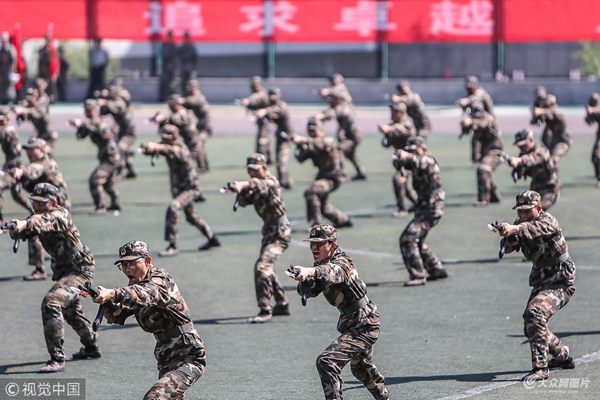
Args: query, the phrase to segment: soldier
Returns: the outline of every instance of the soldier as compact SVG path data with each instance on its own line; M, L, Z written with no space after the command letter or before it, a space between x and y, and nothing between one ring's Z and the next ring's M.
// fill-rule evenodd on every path
M92 173L89 179L89 187L96 209L89 214L94 215L103 215L109 210L121 211L119 193L115 186L115 178L120 162L120 154L118 146L115 141L114 135L102 120L99 115L99 109L97 101L93 99L86 99L84 105L87 120L83 121L78 118L68 122L77 129L76 136L79 139L83 139L89 136L92 141L98 148L98 153L97 157L100 162L100 164ZM111 203L107 210L104 203L104 190L108 193L111 199Z
M572 142L571 135L566 126L566 120L562 110L556 105L556 97L552 95L548 95L546 100L547 108L534 108L534 115L540 117L545 124L541 139L542 143L550 152L557 169L562 159L569 151Z
M484 207L492 203L496 203L500 202L501 198L499 191L492 178L492 174L501 162L500 158L503 153L503 143L501 138L502 132L498 127L494 116L483 109L483 104L479 101L475 100L469 106L470 112L470 116L464 116L461 121L462 135L473 133L472 148L472 161L477 167L477 175L478 199L474 206L480 207Z
M193 124L190 115L183 106L184 100L179 94L173 94L169 96L167 103L171 112L171 116L163 115L157 113L153 119L154 122L158 123L161 127L167 124L173 125L177 127L180 135L191 153L192 159L196 161L199 170L202 170L206 157L205 155L204 144L197 129ZM195 201L203 201L203 196Z
M36 186L41 183L49 183L56 187L58 191L57 198L58 205L70 212L71 206L71 202L66 192L66 185L61 172L55 160L48 157L45 152L46 144L43 139L33 137L23 146L26 150L30 165L27 167L13 168L10 173L23 189L29 192L33 192ZM37 236L28 240L28 251L29 265L36 267L31 274L22 278L26 281L42 280L46 279L45 267L43 262L44 258L43 246Z
M534 102L531 108L532 117L529 124L539 126L542 122L541 116L535 114L535 108L547 108L547 98L548 94L544 86L538 86L534 93Z
M356 148L360 143L362 135L360 129L355 122L356 117L353 107L349 104L343 101L343 95L335 90L333 90L328 94L328 99L330 107L314 117L320 121L327 121L335 118L338 123L337 139L339 143L338 147L343 153L346 159L350 160L358 173L350 180L364 180L368 177L356 154Z
M14 108L18 121L28 120L32 123L35 129L35 136L45 140L47 145L46 152L49 157L53 158L52 152L58 138L58 131L50 129L49 122L49 115L47 112L46 105L38 102L39 94L37 89L32 89L25 97L26 106L24 107L19 106Z
M163 155L166 159L170 173L171 193L173 198L167 210L165 225L165 240L169 242L167 249L157 254L162 257L169 257L177 255L179 251L176 244L179 221L179 212L183 209L187 222L197 228L209 241L199 247L200 252L221 245L220 241L212 232L209 226L196 212L193 203L197 198L204 198L200 186L197 173L193 167L193 163L190 152L186 145L179 140L179 129L173 125L167 124L162 126L160 131L161 143L149 142L146 147L142 149L143 155Z
M392 147L395 149L403 149L407 144L408 140L416 135L416 129L412 122L406 117L407 105L403 102L398 102L390 104L391 120L389 124L377 126L378 130L383 133L382 144L385 147ZM406 197L414 204L416 200L416 193L408 185L408 179L411 171L404 168L399 168L393 178L393 185L397 206L397 210L393 215L398 218L405 217L408 215L408 209L405 204Z
M173 41L173 35L171 31L167 31L167 41L162 43L161 55L162 59L162 72L160 77L159 90L159 100L163 101L167 100L168 96L174 92L172 86L177 66L177 46Z
M289 176L289 171L287 165L289 157L289 150L290 148L289 139L294 133L290 123L290 117L289 110L286 103L281 98L281 91L277 88L270 88L268 92L268 97L269 101L267 107L256 110L256 117L260 119L265 118L267 121L275 123L277 127L275 134L276 140L276 150L275 154L277 169L277 177L282 188L287 189L292 189L293 180Z
M445 201L445 193L442 189L441 184L440 170L436 160L427 150L424 138L420 137L413 137L406 148L397 150L395 154L394 164L398 168L399 164L412 171L412 179L413 187L418 195L415 205L415 215L413 219L407 226L400 237L400 247L404 263L409 273L410 279L403 286L416 286L425 285L427 281L448 278L447 272L438 258L424 241L430 229L437 225L443 214ZM425 269L429 276L425 279Z
M517 210L517 218L513 224L502 222L500 230L493 228L494 232L507 239L506 253L521 250L527 260L533 263L528 282L532 289L524 315L524 332L530 343L533 369L522 379L526 381L535 381L547 379L549 375L549 368L573 369L575 364L568 347L563 345L560 339L548 329L548 321L554 314L568 303L575 291L576 267L570 257L567 244L555 217L542 210L539 193L531 190L520 192L516 197L516 205L512 208ZM548 352L552 355L552 359L548 361Z
M70 288L82 286L94 279L94 258L88 247L83 245L79 231L73 222L68 210L58 205L59 189L48 183L39 183L29 197L35 213L25 220L11 220L16 224L16 228L10 231L11 236L17 235L22 238L29 239L37 236L45 249L52 258L52 267L54 284L45 296L42 303L42 316L46 345L51 358L39 372L44 373L60 372L65 369L65 354L63 349L65 320L74 329L84 347L72 355L74 359L99 358L101 354L97 344L97 335L92 329L90 322L84 315L78 294Z
M329 79L331 86L328 88L323 88L318 91L321 97L327 101L330 93L335 92L339 93L342 97L343 101L344 101L352 106L353 101L351 96L347 88L344 83L344 79L342 75L338 73L334 73Z
M541 198L540 203L543 211L547 211L558 199L561 187L561 184L558 178L558 172L548 150L542 146L537 146L534 141L534 135L532 129L524 129L515 133L515 140L513 144L519 147L520 151L519 157L505 157L505 162L513 168L513 179L517 179L521 177L530 176L531 180L530 190L535 191L540 194Z
M50 104L51 102L50 98L46 91L48 87L48 83L42 78L35 78L35 91L29 91L27 92L37 96L37 105L40 110L45 114L49 115Z
M405 103L407 110L406 112L413 121L417 136L421 136L427 139L428 136L431 131L431 126L429 118L425 110L425 106L419 94L411 90L410 83L406 80L401 80L397 86L398 95L392 95L390 100L393 104L398 103Z
M465 111L473 101L477 100L483 103L484 110L488 113L493 115L493 102L491 97L484 88L479 86L477 77L473 76L467 76L465 80L465 89L467 93L467 97L461 98L457 100L457 104Z
M99 98L97 101L100 108L100 115L110 115L113 117L115 124L112 129L113 134L118 145L120 153L120 165L116 175L122 179L123 175L126 179L135 178L137 175L134 167L129 158L132 146L136 139L136 128L133 122L133 116L128 105L121 95L121 91L117 86L111 85L108 90L108 94L107 98ZM124 170L127 170L126 175Z
M269 103L269 99L266 91L262 86L262 79L258 76L254 76L251 80L251 95L248 97L240 100L240 104L247 108L251 112L268 107ZM273 161L273 157L270 145L269 121L265 118L256 118L256 122L258 130L256 140L256 152L265 155L268 164L270 165Z
M93 98L95 92L103 90L105 87L105 82L106 68L110 62L110 58L108 52L102 48L102 38L95 38L93 46L89 49L89 73L90 81L87 93L86 98Z
M166 270L153 266L148 244L135 240L127 243L119 248L118 259L114 264L126 275L129 281L128 286L111 289L98 286L99 296L94 299L94 303L103 304L111 300L117 304L118 308L104 312L108 323L122 323L133 314L141 328L146 332L153 333L157 343L154 352L159 372L159 379L144 396L144 400L161 399L184 399L186 391L202 376L206 367L206 356L203 342L194 326L190 311L173 278Z
M115 78L110 82L109 86L115 86L119 92L119 96L122 98L126 105L129 111L131 104L131 95L129 91L123 86L123 80L120 78ZM108 90L106 89L101 90L102 97L108 97ZM94 97L99 97L98 95Z
M342 384L341 371L350 361L352 374L361 381L375 399L384 400L389 399L389 392L385 384L385 379L372 362L373 347L380 334L380 319L376 304L367 298L367 286L360 278L351 258L339 248L337 243L338 231L330 225L319 225L312 228L309 235L310 249L314 259L313 267L293 266L287 272L292 279L299 281L298 292L309 297L317 297L321 292L328 302L339 310L340 316L336 327L341 334L318 356L316 364L326 399L337 400L342 399Z
M291 241L291 228L286 215L285 205L281 196L281 190L279 182L268 170L266 157L258 152L247 158L247 171L251 178L247 181L233 181L234 188L228 188L227 191L233 190L238 194L236 201L242 208L252 204L258 214L263 220L261 249L260 254L254 265L255 288L258 306L260 310L258 316L248 319L249 323L263 323L271 321L272 316L290 315L289 302L285 295L284 290L274 270L274 265L277 259L288 247ZM273 296L276 303L274 307L270 304Z
M180 65L181 88L184 93L187 91L187 86L190 80L195 78L196 72L196 66L198 55L195 46L190 40L189 32L184 32L184 42L178 49L178 54Z
M304 193L307 206L307 220L310 226L313 227L321 224L321 214L333 222L337 228L352 227L353 224L349 217L328 202L329 194L338 189L341 184L345 181L345 177L342 166L342 156L336 147L333 138L325 137L319 121L310 118L307 125L308 138L294 135L293 140L297 145L295 156L301 164L309 158L318 169L318 173L315 181Z
M212 136L212 125L210 119L210 113L209 104L204 96L200 91L199 82L195 79L191 79L185 86L186 96L183 100L182 105L185 109L192 110L197 119L196 128L199 133L199 139L200 143L198 147L198 173L204 173L209 171L209 165L205 148L205 143L209 136Z
M596 137L592 153L592 162L594 166L595 176L597 180L596 184L600 189L600 94L596 93L593 93L590 98L586 107L586 114L585 121L589 126L597 122L598 126L596 133Z

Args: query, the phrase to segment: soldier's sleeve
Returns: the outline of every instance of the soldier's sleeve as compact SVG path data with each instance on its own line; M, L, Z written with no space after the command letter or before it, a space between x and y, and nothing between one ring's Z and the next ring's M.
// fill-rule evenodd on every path
M34 214L27 218L27 226L21 233L22 238L28 238L36 236L42 233L61 231L63 231L68 224L63 215L56 213L45 213L41 214Z
M301 163L302 163L308 159L309 159L314 148L314 141L312 138L308 138L307 142L303 143L297 144L295 153L294 154L296 159Z
M123 304L122 306L131 310L137 310L145 307L166 305L170 299L170 295L165 276L153 276L150 281L124 287L115 288L115 302Z
M263 108L263 102L260 95L253 93L247 98L249 102L246 108L253 111Z
M119 115L123 115L126 111L127 108L125 102L121 99L117 100L107 101L106 107L110 113Z
M20 180L25 183L29 181L35 180L41 177L45 171L45 168L41 165L37 163L32 163L34 164L31 164L27 167L23 169L23 174Z
M346 280L345 275L343 272L342 266L337 263L343 263L343 260L337 260L334 262L329 262L315 267L315 279L325 282L329 284L335 284L344 282Z
M556 220L547 213L542 213L536 220L527 222L521 222L518 224L519 230L519 236L526 238L530 240L541 237L545 237L553 235L560 229Z
M80 126L77 130L77 137L81 139L85 138L93 132L97 132L98 130L96 125L91 123L90 120L84 120Z
M254 193L258 193L262 196L267 196L269 193L269 189L272 185L272 181L269 179L261 179L253 178L248 181L249 183L248 190L250 190Z
M173 146L161 143L158 147L157 151L160 155L165 156L169 156L172 152L177 158L181 158L181 151L179 151Z
M537 152L534 151L520 156L522 160L523 164L524 167L529 168L539 164L543 161L543 159L542 155Z
M336 112L334 109L330 108L323 110L322 112L323 116L323 121L326 121L331 120L336 118Z

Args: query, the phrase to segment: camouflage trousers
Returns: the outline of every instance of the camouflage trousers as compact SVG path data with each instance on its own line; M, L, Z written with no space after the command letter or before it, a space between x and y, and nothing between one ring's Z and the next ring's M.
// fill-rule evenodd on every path
M329 179L318 179L303 193L306 200L307 208L307 220L310 226L315 226L321 224L321 215L323 215L331 221L335 225L343 224L349 220L348 216L328 202L328 198L329 194L337 189L341 185L340 181Z
M262 233L263 237L261 245L260 254L254 266L255 289L258 306L262 313L272 313L271 297L274 297L276 304L288 303L283 287L274 270L274 265L277 259L288 247L291 240L291 228L286 216L284 214L276 223L265 223L262 228Z
M165 228L165 240L174 245L176 242L179 225L179 214L182 208L186 216L186 221L199 230L208 240L214 236L209 226L206 221L199 217L194 207L194 199L200 194L200 190L188 190L180 193L174 197L169 206L166 213Z
M85 346L91 346L96 344L97 340L97 335L92 329L90 321L85 317L82 308L79 295L74 293L70 288L85 284L86 281L91 281L91 277L87 278L81 275L68 275L58 279L43 299L41 307L44 335L48 351L51 357L56 360L65 360L65 354L63 348L65 330L64 332L65 322L69 324L75 331L80 338L80 342Z
M289 176L289 170L287 164L289 159L290 147L290 142L286 139L282 138L280 134L276 134L276 151L275 155L276 159L277 177L280 183L281 187L289 189L292 185L292 182Z
M500 195L496 186L492 178L492 173L496 170L500 163L501 150L492 150L487 154L483 155L478 162L477 174L478 196L478 201L483 201L488 202L492 201L496 202L500 199Z
M164 367L165 371L161 371L159 375L159 379L144 396L144 400L177 400L184 399L186 390L190 388L195 382L199 380L206 368L204 349L202 349L202 355L175 360L169 365Z
M560 193L560 186L557 185L553 190L547 189L541 189L537 190L532 188L531 190L535 190L539 193L541 197L541 201L542 209L546 211L555 204L559 197Z
M332 342L317 358L316 364L326 400L343 400L342 393L343 381L341 375L342 369L350 362L352 375L361 381L375 399L382 400L389 400L389 394L384 382L384 377L373 363L373 346L379 337L380 331L379 314L375 304L371 302L359 311L360 318L358 322L344 330L341 335ZM343 315L338 326L342 324Z
M426 141L431 131L430 128L426 127L422 127L424 128L417 129L417 130L416 136L423 137Z
M53 154L53 150L59 135L56 130L48 130L45 132L36 132L35 136L45 140L46 142L45 151L50 159L54 159Z
M89 179L89 187L94 204L97 209L105 207L104 200L104 192L108 193L111 199L111 206L120 206L120 202L119 193L115 186L114 177L117 171L117 167L109 163L102 162L92 173Z
M556 143L552 149L550 149L551 156L555 163L557 170L561 161L567 154L571 146L567 143L561 142L557 143Z
M550 284L539 288L534 288L531 293L526 309L523 315L524 321L524 330L525 336L529 339L532 357L532 364L533 368L547 368L548 364L548 353L561 361L569 356L568 351L562 344L559 338L552 333L548 328L549 319L559 310L565 306L570 300L575 291L575 286L569 286L562 284Z
M209 170L209 165L207 156L205 148L205 142L208 137L208 133L204 130L194 142L190 142L188 145L192 158L196 161L197 167L199 172L205 172Z
M597 137L594 144L591 160L594 166L594 170L596 179L600 182L600 136L597 136Z
M257 127L258 129L256 139L256 152L262 154L266 157L268 165L269 164L273 163L274 159L270 146L270 135L269 124L264 122L262 119L257 119Z
M404 172L400 171L397 171L393 178L393 185L398 211L407 211L408 209L405 203L405 199L409 200L414 204L417 198L416 192L408 185L408 178L413 173L409 170L405 170Z
M10 189L11 195L14 200L19 204L25 208L30 212L32 211L31 206L29 201L26 197L22 189L17 192L16 185L5 180L0 180L0 221L4 221L3 218L3 207L4 199L2 193L5 189Z
M124 169L131 174L135 174L135 168L130 159L131 149L136 139L135 135L124 135L119 138L118 142L118 146L120 153L120 165L118 169L118 174L122 174Z
M340 141L338 145L338 149L344 154L345 159L349 160L354 166L357 172L357 176L366 176L365 170L356 154L356 150L360 141L356 140L345 139Z

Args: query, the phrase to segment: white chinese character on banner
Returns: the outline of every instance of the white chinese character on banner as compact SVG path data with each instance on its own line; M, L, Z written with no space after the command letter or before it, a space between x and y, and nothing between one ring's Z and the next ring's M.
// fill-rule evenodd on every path
M67 383L67 396L75 396L79 397L80 395L80 386L79 382L70 382L72 383Z
M63 384L59 382L52 386L52 389L53 393L57 395L57 397L60 397L62 393L63 394L64 394L66 389L64 384Z
M266 0L262 5L250 6L240 6L240 12L245 14L247 21L238 26L241 32L249 32L259 30L262 37L273 35L276 28L289 33L294 33L298 31L299 27L289 22L294 18L297 7L287 0L273 1Z
M161 11L163 6L158 2L149 2L149 10L143 15L150 20L150 25L146 31L148 35L158 34L162 34L169 31L173 32L173 36L182 36L186 31L192 36L203 36L206 32L203 24L202 11L201 5L196 3L189 3L184 0L179 0L172 3L168 3L164 4L164 25L161 18Z
M47 397L51 396L51 386L49 382L38 382L38 387L37 385L38 391L38 396L47 396Z
M493 2L484 0L473 0L466 4L458 4L454 3L450 0L444 0L439 3L433 4L430 13L432 21L430 29L431 34L437 35L442 33L459 36L488 36L492 35L494 26L493 13Z
M36 386L35 382L25 382L23 385L22 393L24 397L32 396L36 396Z
M397 25L389 22L389 14L388 9L392 7L391 2L364 0L359 0L356 7L342 7L341 14L341 22L334 24L333 29L339 31L357 31L360 37L367 37L371 35L373 31L391 31L396 29Z

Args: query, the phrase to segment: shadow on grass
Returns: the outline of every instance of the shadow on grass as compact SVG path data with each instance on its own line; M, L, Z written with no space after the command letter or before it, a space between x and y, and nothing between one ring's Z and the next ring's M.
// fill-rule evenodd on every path
M574 331L562 332L553 332L557 337L562 338L573 336L581 336L596 335L600 335L600 330L596 331L582 331L578 332ZM506 335L507 337L518 338L522 338L525 336L522 334L512 334L510 335ZM527 339L522 343L529 343L528 339Z
M565 237L565 240L573 241L582 240L599 240L600 238L600 236L596 235L598 236L581 236Z
M23 275L19 275L21 276L14 276L4 277L0 277L0 282L11 281L18 281L23 280Z
M12 368L25 367L37 365L42 366L45 364L45 361L38 361L36 362L28 362L17 364L12 364L0 365L0 375L16 375L29 374L38 372L38 370L32 371L24 371L8 372L6 371Z
M479 264L492 263L496 264L500 262L501 261L497 258L493 258L489 259L482 259L460 260L439 260L445 265L449 265L468 264Z
M385 376L385 384L389 386L415 382L453 381L462 382L483 382L487 383L496 382L506 382L515 380L514 376L509 379L496 379L499 375L517 375L525 373L529 371L520 370L518 371L508 371L490 372L466 374L446 375L414 376L407 376L395 377ZM352 384L356 386L346 388L345 390L353 390L365 387L358 381L348 381L347 384Z

